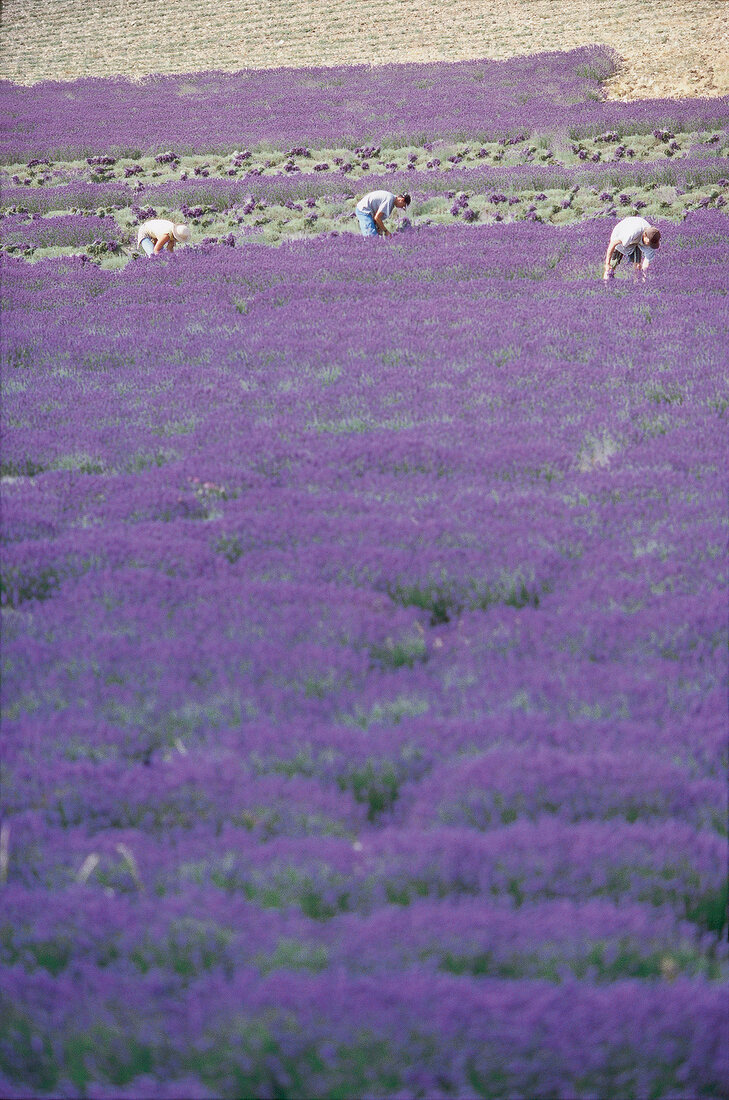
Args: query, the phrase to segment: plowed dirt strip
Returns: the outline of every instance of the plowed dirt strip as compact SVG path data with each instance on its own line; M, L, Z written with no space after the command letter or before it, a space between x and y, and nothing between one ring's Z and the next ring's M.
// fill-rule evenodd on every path
M397 0L375 7L350 0L270 0L266 5L247 0L174 0L160 5L144 0L5 0L0 52L3 76L20 83L122 74L138 77L148 74L295 66L455 60L479 57L500 58L546 50L567 49L595 42L614 46L624 63L605 89L612 99L729 94L729 5L723 0L573 0L568 4L550 0L452 0L446 5L427 0Z

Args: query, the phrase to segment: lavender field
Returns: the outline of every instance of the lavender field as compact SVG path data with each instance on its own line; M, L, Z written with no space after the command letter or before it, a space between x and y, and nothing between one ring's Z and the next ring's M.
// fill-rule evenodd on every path
M6 1097L281 1097L722 1098L729 1088L726 909L727 759L726 462L729 356L728 101L603 103L599 83L615 64L607 50L590 49L503 62L384 67L376 73L385 124L363 107L361 70L295 70L188 78L2 88L9 112L2 157L2 402L3 802L0 829L0 1091ZM640 212L660 226L663 244L646 281L601 282L601 260L615 219ZM351 214L355 197L381 184L411 191L414 201L390 240L362 241ZM156 214L188 220L194 244L152 261L132 259L137 223ZM174 133L153 118L176 95L189 113Z

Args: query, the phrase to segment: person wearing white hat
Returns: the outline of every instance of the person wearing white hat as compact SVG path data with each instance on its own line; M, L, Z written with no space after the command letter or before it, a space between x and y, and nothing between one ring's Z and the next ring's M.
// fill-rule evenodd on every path
M140 249L149 257L160 252L165 247L172 253L176 243L183 243L189 241L190 235L189 228L183 223L176 224L167 219L156 218L145 221L139 228L137 242Z

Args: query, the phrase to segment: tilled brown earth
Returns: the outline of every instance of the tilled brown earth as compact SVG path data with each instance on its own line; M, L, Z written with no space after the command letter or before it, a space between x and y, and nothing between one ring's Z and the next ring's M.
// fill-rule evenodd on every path
M455 60L479 57L496 58L603 42L617 49L623 64L605 88L609 98L625 98L729 95L729 4L724 0L492 0L452 0L447 4L424 0L391 0L383 6L343 0L178 0L163 3L132 0L5 0L0 51L3 77L21 83L121 74L137 77L149 74L274 67Z

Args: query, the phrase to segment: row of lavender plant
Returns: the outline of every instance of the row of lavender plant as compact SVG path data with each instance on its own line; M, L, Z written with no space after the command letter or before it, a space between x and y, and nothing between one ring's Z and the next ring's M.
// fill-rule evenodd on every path
M729 218L708 209L668 226L648 283L594 281L594 226L532 223L424 230L383 243L342 236L236 250L194 249L111 272L73 258L30 265L7 259L3 411L4 813L0 836L0 951L6 971L0 1045L3 1092L11 1095L148 1096L392 1095L723 1096L729 1080L725 1036L726 665L724 489Z
M18 187L5 188L3 198L5 209L31 214L70 210L95 211L151 204L171 208L196 205L222 210L244 205L253 196L258 201L273 203L329 196L352 198L366 190L385 186L423 197L450 190L468 190L478 193L508 190L511 194L558 189L568 192L575 186L619 189L624 187L665 186L688 188L726 184L727 165L725 160L694 158L669 165L635 164L565 167L514 166L507 169L497 168L439 171L379 173L353 179L335 170L320 176L301 174L295 176L259 177L246 174L234 181L218 178L182 180L155 184L146 179L133 187L120 182L98 184L85 182L71 183L42 189Z
M636 103L604 102L599 84L616 70L617 58L613 50L597 45L570 51L494 61L484 60L458 62L250 71L228 74L212 72L170 77L152 76L136 83L122 78L86 79L71 83L46 82L26 88L3 82L0 89L8 123L0 151L4 164L49 156L70 158L125 153L177 151L229 152L247 145L300 146L356 145L364 141L391 144L421 143L435 138L486 140L519 133L558 130L575 137L608 129L651 132L657 124L681 131L725 124L729 110L726 100L647 100ZM105 135L115 135L111 148Z
M243 244L249 235L261 235L272 243L292 234L355 231L353 205L364 184L361 180L338 179L329 172L326 180L311 185L307 178L182 181L128 191L123 185L71 184L42 191L15 189L8 196L17 200L0 219L0 249L32 257L38 249L76 251L115 265L123 243L133 244L137 225L150 216L170 216L188 221L194 231L193 243L220 242L226 245ZM692 209L725 206L729 195L726 163L684 161L679 169L650 173L644 165L628 172L590 174L579 170L524 172L518 168L502 172L418 173L371 177L368 186L409 189L414 201L402 228L432 224L495 222L525 219L563 224L574 220L615 217L641 212L651 220L682 218ZM60 215L55 208L70 208L79 213Z
M726 132L714 129L678 133L658 128L647 134L635 133L622 137L615 130L578 140L566 140L563 136L542 134L531 138L523 134L482 144L477 142L429 141L421 145L363 145L350 150L299 146L289 149L238 150L227 156L204 154L182 155L171 149L153 157L89 156L83 161L54 161L48 158L33 159L26 165L0 169L0 182L21 186L44 186L72 181L108 182L112 180L134 181L133 188L142 185L147 177L163 182L173 179L224 177L293 175L337 171L358 177L367 172L446 170L493 166L512 167L522 163L533 166L581 165L657 162L664 166L669 160L700 156L723 157Z

